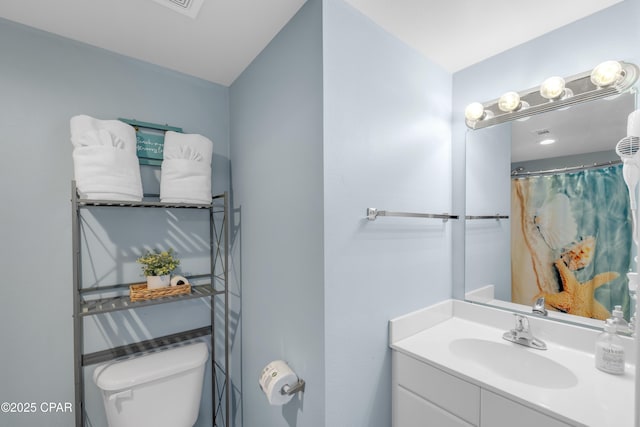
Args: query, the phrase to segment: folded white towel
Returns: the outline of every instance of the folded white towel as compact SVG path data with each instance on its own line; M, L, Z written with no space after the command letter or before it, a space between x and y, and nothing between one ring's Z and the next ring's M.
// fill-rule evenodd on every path
M161 168L160 191L160 198L162 202L177 203L187 203L206 204L211 203L211 161L213 153L213 142L202 135L194 134L184 134L168 131L165 135L163 153L163 160Z
M211 140L204 136L197 134L184 134L171 131L167 131L164 138L163 159L188 159L202 161L211 164L213 149L213 144ZM192 158L196 156L199 158Z
M175 203L184 203L207 204L211 203L211 166L203 162L194 161L181 159L163 160L162 167L160 185L160 198L162 202Z
M115 120L100 120L87 116L74 116L70 121L71 129L71 139L73 146L74 176L79 194L83 198L91 199L141 201L143 194L139 165L136 153L136 141L135 130L128 124Z
M79 147L97 145L120 147L126 151L136 153L136 136L135 129L131 126L119 120L101 120L85 115L79 115L71 118L70 122L71 136L71 141L74 147Z
M104 146L91 146L73 149L74 174L78 190L82 198L110 200L131 200L138 201L142 200L142 187L138 161L137 157L119 148Z

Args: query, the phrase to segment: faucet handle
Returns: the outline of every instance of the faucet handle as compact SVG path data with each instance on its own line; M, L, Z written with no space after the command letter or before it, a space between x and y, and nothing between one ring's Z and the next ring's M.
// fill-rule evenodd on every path
M544 316L548 316L548 312L545 306L545 300L544 296L540 296L542 297L537 298L532 308L532 313Z
M530 330L529 321L527 317L523 315L518 313L514 313L516 325L515 329L520 332L527 332Z
M534 337L531 330L528 317L519 313L514 313L516 325L514 329L508 331L503 334L503 338L509 341L537 349L542 350L546 350L546 344L542 341Z

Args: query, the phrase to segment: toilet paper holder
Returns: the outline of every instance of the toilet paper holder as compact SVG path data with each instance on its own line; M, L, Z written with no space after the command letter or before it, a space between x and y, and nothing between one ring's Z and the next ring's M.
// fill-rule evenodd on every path
M299 392L304 392L306 383L303 379L298 379L297 383L293 384L295 385L290 385L286 384L282 387L280 391L281 395L294 395Z
M274 360L263 369L258 382L259 386L268 399L270 405L278 406L286 404L298 393L304 392L307 384L291 369L285 361L281 360Z

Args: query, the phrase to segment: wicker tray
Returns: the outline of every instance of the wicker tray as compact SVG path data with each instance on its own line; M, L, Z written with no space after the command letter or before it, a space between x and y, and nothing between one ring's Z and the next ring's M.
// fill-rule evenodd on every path
M191 284L186 284L175 286L170 286L153 289L148 289L146 283L130 284L130 298L131 302L141 301L166 297L179 295L190 294L191 290Z

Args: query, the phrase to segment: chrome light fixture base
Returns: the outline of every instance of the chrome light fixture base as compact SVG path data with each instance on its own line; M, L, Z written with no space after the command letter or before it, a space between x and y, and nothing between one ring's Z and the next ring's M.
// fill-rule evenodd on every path
M469 129L479 129L502 123L527 117L566 107L587 101L610 97L624 92L633 86L637 81L640 74L640 69L636 64L619 61L622 71L619 79L610 85L605 87L598 86L592 82L591 70L565 78L564 94L555 99L549 99L542 96L539 87L532 88L518 93L521 101L528 108L522 108L511 111L504 111L500 109L500 98L481 104L484 112L483 116L475 121L465 116L465 123Z

